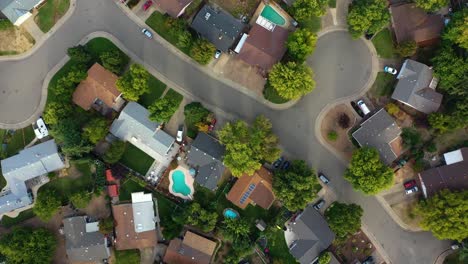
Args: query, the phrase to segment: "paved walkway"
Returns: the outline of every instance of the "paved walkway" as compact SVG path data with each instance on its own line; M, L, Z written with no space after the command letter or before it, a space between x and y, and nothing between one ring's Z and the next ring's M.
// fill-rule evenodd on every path
M45 35L35 22L34 20L34 16L32 16L22 24L21 27L25 28L31 35L35 40L36 42L42 39L44 36Z

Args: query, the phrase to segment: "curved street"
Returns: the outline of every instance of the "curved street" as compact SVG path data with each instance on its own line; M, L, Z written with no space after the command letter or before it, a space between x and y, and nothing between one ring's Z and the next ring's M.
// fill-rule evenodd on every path
M379 242L391 259L392 263L400 264L409 263L433 263L437 256L448 247L449 242L436 240L429 232L412 233L401 229L392 219L374 197L366 197L354 191L342 176L346 167L338 158L321 145L315 134L315 122L319 114L326 105L341 98L360 93L372 74L372 55L363 40L353 41L346 31L336 31L325 34L319 39L315 53L307 62L314 70L318 88L287 110L274 110L202 71L159 42L146 39L140 32L141 26L127 16L113 0L79 0L73 14L30 56L24 59L0 60L0 123L11 124L20 123L37 114L44 79L47 74L66 54L66 49L77 44L85 36L96 31L105 31L115 36L128 49L143 61L190 94L196 95L199 99L226 112L249 121L259 114L263 114L272 120L275 133L279 136L281 144L286 151L293 156L307 160L313 167L326 173L331 179L331 185L340 200L360 204L364 210L363 222Z

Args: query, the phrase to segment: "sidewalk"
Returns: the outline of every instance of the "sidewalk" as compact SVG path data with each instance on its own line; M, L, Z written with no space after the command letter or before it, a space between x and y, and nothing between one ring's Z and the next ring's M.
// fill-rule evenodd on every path
M28 32L34 39L37 42L43 38L45 34L43 33L37 25L34 20L34 16L32 16L22 24L21 27L24 27Z

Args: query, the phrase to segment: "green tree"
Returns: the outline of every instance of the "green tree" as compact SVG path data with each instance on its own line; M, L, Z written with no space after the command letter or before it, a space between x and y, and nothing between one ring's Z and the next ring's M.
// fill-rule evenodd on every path
M349 166L345 173L344 178L350 182L355 190L359 190L368 195L373 195L392 186L394 174L392 170L384 164L381 161L377 150L372 148L363 147L354 152Z
M463 56L459 56L452 46L448 44L444 44L439 50L437 54L432 59L433 66L434 70L434 75L439 78L439 82L438 89L450 95L460 97L464 97L468 96L468 89L466 85L468 82L468 58L464 58Z
M331 257L330 252L326 251L325 251L321 253L318 260L318 264L329 264L331 261Z
M12 232L2 235L0 239L0 254L5 255L7 263L16 264L47 264L52 263L52 260L57 243L55 237L51 232L44 228L34 229L27 227L15 227Z
M71 105L69 104L57 102L51 102L46 105L46 108L43 114L44 121L49 125L53 125L57 124L60 120L67 118L73 114L73 109Z
M409 57L413 55L416 51L417 50L417 46L416 42L412 41L407 41L401 43L396 46L396 53L403 57Z
M244 174L251 175L260 168L263 161L272 162L278 158L280 154L280 151L277 146L278 144L278 140L277 136L273 134L271 122L263 116L258 116L250 128L244 121L239 120L233 123L229 122L218 132L218 135L221 143L226 146L226 150L224 159L224 163L231 171L234 176L239 177Z
M54 192L50 190L43 190L39 192L38 193L36 201L36 202L33 208L35 215L39 217L42 221L46 222L52 218L58 211L61 205L61 201L60 200Z
M207 109L199 102L193 102L184 106L184 113L185 119L188 124L196 124L201 122L205 122L207 121L207 117L212 113Z
M349 6L349 10L347 20L350 34L355 38L359 37L366 33L375 34L388 24L390 17L388 10L386 1L378 0L356 0Z
M428 121L431 127L436 130L436 132L440 134L455 130L456 129L463 128L468 126L468 100L466 97L462 99L451 103L451 105L453 108L452 110L446 113L431 113L428 118Z
M141 65L137 64L132 64L127 72L121 77L117 81L116 85L119 90L127 100L134 101L138 101L139 97L143 94L149 92L149 88L148 84L149 78L149 74L146 69L144 69Z
M363 214L363 209L359 205L353 204L347 204L338 202L334 202L325 212L325 216L330 227L339 239L346 239L350 235L357 232L361 227L361 218Z
M289 168L285 170L278 170L273 178L273 189L277 198L282 201L284 205L288 210L293 211L299 210L304 208L317 197L317 193L321 189L321 185L318 182L315 172L302 160L294 160Z
M91 143L96 144L100 141L107 135L108 131L108 125L107 121L103 118L100 117L96 117L92 119L84 126L82 136L91 142Z
M236 240L237 239L244 237L249 237L249 236L251 232L251 224L244 219L225 219L222 226L222 230L223 238L232 242Z
M449 0L414 0L417 6L425 10L425 11L432 12L436 11L444 7L448 6L449 2Z
M100 56L100 59L103 67L108 70L116 74L120 74L123 70L126 65L127 61L124 54L118 50L113 50L102 53Z
M77 157L81 157L85 153L89 152L94 148L86 140L81 139L81 130L79 125L73 118L68 118L63 120L54 126L50 131L50 133L62 147L62 151L65 155Z
M57 81L56 85L52 87L52 93L53 91L55 101L61 101L59 102L69 103L72 95L77 85L83 80L87 78L87 73L86 66L82 64L74 66L62 77Z
M71 59L77 62L87 64L92 60L92 57L87 50L85 46L79 45L74 47L68 48L67 53Z
M404 128L403 128L401 136L403 140L403 144L407 147L414 148L420 147L420 146L423 142L421 135L415 128L410 127L406 127Z
M326 11L326 7L328 3L328 0L298 0L293 3L292 8L292 14L295 19L300 22L303 22L309 19L314 16L320 17L320 16L324 15Z
M202 65L205 65L209 63L213 57L216 50L215 46L203 39L198 39L192 46L190 52L190 56L196 61Z
M89 193L85 191L81 191L75 193L70 196L70 201L76 209L77 208L86 208L92 198L92 195Z
M290 100L294 99L298 99L303 96L311 92L315 87L315 82L313 79L313 73L311 69L307 66L303 64L298 64L294 62L288 62L284 64L282 63L275 64L269 74L269 84L272 88L276 90L280 97Z
M215 228L218 217L218 214L215 212L210 212L202 208L198 203L194 202L186 209L185 214L185 223L191 225L195 226L199 228L204 232L210 232Z
M290 34L287 40L287 47L289 56L293 59L298 62L303 63L310 54L312 54L315 48L317 37L316 35L307 29L299 29L294 32Z
M468 50L468 9L466 8L461 10L454 13L453 14L450 22L445 29L443 36L443 38L452 42L458 45L463 48Z
M112 232L114 227L114 219L111 217L107 217L109 218L101 219L99 222L99 231L104 234L108 234Z
M121 158L123 155L125 151L125 142L118 140L117 140L113 142L112 143L111 145L104 155L103 160L107 163L113 164L118 162Z
M468 231L467 227L468 219L468 191L466 190L459 192L451 192L448 190L443 190L427 199L420 202L415 210L422 218L420 225L424 230L431 231L435 237L441 240L445 240L447 239L461 241L468 237Z
M162 98L157 100L153 105L149 106L148 110L149 112L149 119L153 121L160 122L168 122L172 116L177 110L179 106L179 103L175 98L166 96Z

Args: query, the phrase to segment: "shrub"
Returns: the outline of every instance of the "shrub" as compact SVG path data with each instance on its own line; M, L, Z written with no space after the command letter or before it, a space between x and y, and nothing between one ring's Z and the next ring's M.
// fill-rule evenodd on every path
M406 41L408 42L403 42L397 45L396 48L396 53L403 57L407 57L411 56L415 53L417 49L417 45L416 42L412 41Z
M3 31L8 30L14 28L14 25L7 19L0 19L0 31Z
M211 60L216 49L214 45L205 40L200 39L195 42L190 51L190 56L196 61L202 65L204 65L208 64Z
M430 142L430 143L426 145L426 151L431 152L429 153L433 153L437 151L437 147L435 143L436 142Z
M349 116L345 113L341 113L339 117L338 122L339 126L343 129L347 129L350 125L350 120Z
M336 131L332 130L333 131L329 131L327 135L328 140L332 141L336 141L338 139L338 135Z
M394 116L399 113L400 110L398 106L392 103L390 103L385 106L385 107L387 111L389 114Z
M88 63L91 61L92 57L88 51L87 50L85 46L79 45L74 47L68 48L67 53L71 59L78 62L87 64Z

